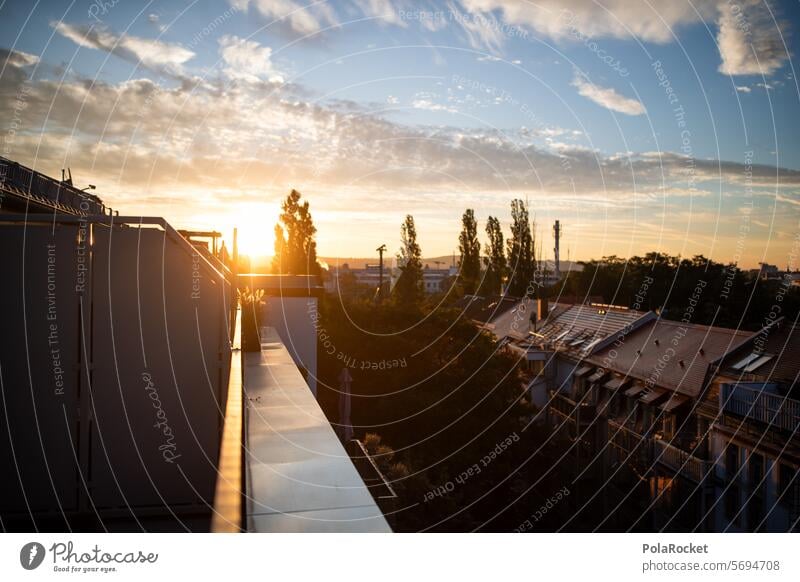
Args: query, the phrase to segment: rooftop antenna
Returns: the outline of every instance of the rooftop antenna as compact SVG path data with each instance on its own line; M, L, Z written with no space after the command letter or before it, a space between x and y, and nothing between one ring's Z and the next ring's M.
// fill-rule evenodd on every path
M556 219L553 229L555 242L554 251L554 274L556 279L560 281L560 246L561 228L560 221Z
M387 249L385 244L383 244L376 249L379 254L379 284L376 297L379 303L382 298L383 290L383 273L384 269L383 256L384 253Z

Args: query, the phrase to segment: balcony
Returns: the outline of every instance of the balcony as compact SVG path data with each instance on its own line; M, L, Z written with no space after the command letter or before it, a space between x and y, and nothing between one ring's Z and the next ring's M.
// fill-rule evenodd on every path
M296 364L274 328L268 327L261 331L261 351L243 353L244 441L245 500L242 507L243 529L250 532L390 532L390 528L369 490L318 404Z
M762 423L783 430L791 432L795 431L800 424L800 401L788 398L766 391L767 385L761 389L753 388L739 384L722 384L720 392L720 409L725 413L743 417L747 420Z
M555 390L551 390L550 395L551 399L550 408L573 423L587 424L593 420L595 416L595 403L591 394L587 395L582 401L575 401L563 393Z
M703 482L710 477L713 477L713 462L704 460L690 453L672 445L665 441L658 439L653 439L653 447L654 461L659 463L673 470L679 475L699 484Z

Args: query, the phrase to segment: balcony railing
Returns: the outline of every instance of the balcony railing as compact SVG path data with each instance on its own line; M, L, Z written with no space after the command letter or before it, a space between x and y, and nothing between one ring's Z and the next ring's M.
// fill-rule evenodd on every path
M744 417L748 420L764 423L783 430L794 431L800 423L800 401L737 384L722 384L720 394L720 407L724 412Z
M592 397L588 395L581 401L575 401L563 393L551 389L551 408L570 420L572 422L576 422L576 418L580 418L581 424L588 423L594 418L595 406L594 401L589 399Z
M704 460L690 453L672 445L663 440L653 439L653 445L654 461L658 462L674 470L680 475L696 483L701 483L713 472L713 462Z

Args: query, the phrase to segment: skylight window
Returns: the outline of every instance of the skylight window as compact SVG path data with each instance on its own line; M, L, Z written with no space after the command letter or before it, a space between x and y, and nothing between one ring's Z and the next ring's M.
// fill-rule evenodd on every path
M590 350L598 344L602 339L603 338L598 338L593 340L588 344L583 347L584 352L585 351L589 351Z
M764 364L771 360L775 356L769 355L763 355L755 359L743 370L748 373L752 372L757 369Z
M567 330L563 332L556 337L555 337L553 341L558 341L565 337L569 332L571 330Z
M750 364L760 356L756 353L752 353L748 355L748 356L737 362L732 366L732 369L739 370Z

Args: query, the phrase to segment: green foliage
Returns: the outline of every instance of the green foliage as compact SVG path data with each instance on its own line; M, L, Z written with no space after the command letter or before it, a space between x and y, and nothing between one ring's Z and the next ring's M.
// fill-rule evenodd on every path
M485 490L513 473L528 445L521 440L474 477L444 497L424 501L427 492L454 479L493 450L497 443L522 430L524 417L531 412L518 376L518 361L497 349L493 339L462 320L454 311L440 310L420 316L419 309L388 304L378 307L366 300L342 305L336 297L321 306L321 322L331 342L319 352L320 400L333 419L338 414L336 405L339 373L347 365L352 375L352 420L358 437L366 436L367 448L383 457L381 469L387 472L405 510L396 515L396 529L413 532L444 520L439 529L467 530L492 516L487 506L450 516L482 495ZM501 490L495 500L509 499Z
M507 289L509 295L520 297L530 294L531 283L535 280L536 264L534 254L534 243L527 205L522 200L514 199L511 205L512 224L511 229L511 238L507 241L508 251L508 259L509 279Z
M504 238L499 220L495 217L489 216L487 220L486 231L488 238L486 265L486 271L480 291L481 295L494 295L500 293L502 284L506 275L507 267L505 255L505 251Z
M275 254L272 265L273 273L305 275L318 275L320 268L317 262L316 245L314 238L316 228L313 223L308 202L300 203L301 195L297 190L292 190L282 204L282 212L275 228Z
M459 250L461 255L460 262L460 270L459 277L462 290L465 294L473 294L477 290L480 279L481 272L480 257L480 244L477 233L477 224L473 209L467 209L462 216L462 230L459 236Z
M417 241L417 235L413 216L407 215L401 227L401 250L399 256L401 274L395 286L394 292L396 301L399 305L409 306L420 305L424 295L423 288L423 273L420 247Z
M688 312L692 323L756 330L763 326L774 305L779 304L783 316L794 319L800 308L800 289L786 287L782 281L768 281L752 278L732 264L725 265L699 255L689 259L651 252L641 256L634 256L627 260L614 256L583 262L583 271L571 273L549 292L556 301L559 295L600 296L605 303L621 305L642 310L661 310L665 319L682 320Z

